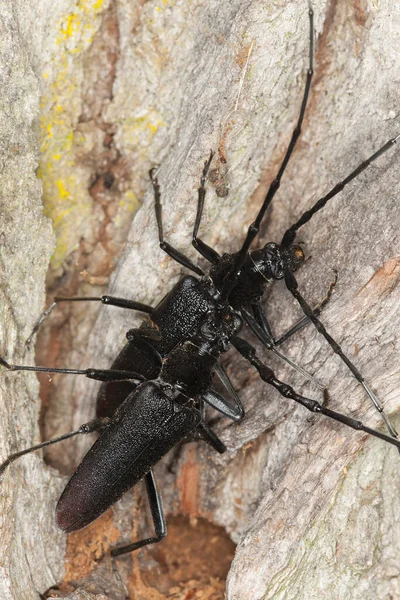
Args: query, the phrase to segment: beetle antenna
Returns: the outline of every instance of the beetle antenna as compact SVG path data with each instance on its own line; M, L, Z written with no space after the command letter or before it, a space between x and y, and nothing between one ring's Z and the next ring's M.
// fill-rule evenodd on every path
M295 240L298 229L306 223L320 210L326 205L328 201L342 191L345 186L354 179L379 157L394 146L400 137L400 133L398 135L388 141L377 151L364 161L344 179L333 187L326 195L318 200L312 207L312 208L304 212L302 216L286 231L282 239L281 247L286 248Z

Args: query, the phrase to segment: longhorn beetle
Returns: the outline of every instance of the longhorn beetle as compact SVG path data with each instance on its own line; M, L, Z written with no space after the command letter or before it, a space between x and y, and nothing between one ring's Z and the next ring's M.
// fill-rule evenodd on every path
M268 243L261 249L250 251L251 244L257 235L264 216L275 195L300 134L313 74L313 13L310 5L310 60L300 114L286 153L255 220L248 229L245 239L238 252L221 256L198 237L205 196L205 182L212 156L205 162L199 190L198 205L193 235L193 245L212 266L208 274L202 271L183 254L165 241L163 234L159 185L155 172L151 172L154 191L160 246L174 259L201 277L184 277L155 309L134 301L110 297L69 299L74 301L91 300L148 313L152 318L139 329L127 332L128 343L110 369L53 369L12 364L1 358L0 364L8 370L40 371L79 374L105 382L99 393L96 418L75 431L11 455L0 466L0 473L17 458L32 451L73 436L98 430L100 435L69 481L57 505L57 522L64 531L73 531L90 524L144 476L155 530L154 536L111 550L112 558L161 540L166 535L166 523L152 468L171 448L191 434L202 438L220 453L227 449L204 420L204 401L222 414L236 420L242 417L243 408L226 376L218 365L218 359L231 345L257 370L261 378L285 397L293 400L313 412L322 414L355 429L361 430L400 448L396 432L375 395L358 370L327 331L318 318L320 308L313 310L299 291L294 273L304 261L304 254L295 241L298 230L304 225L351 181L397 142L400 136L392 138L314 204L285 232L280 243ZM288 384L279 380L272 371L257 355L253 346L239 336L243 323L247 324L259 340L275 351L277 343L273 338L269 324L261 308L261 298L266 282L281 278L304 312L305 318L285 335L285 340L309 320L324 337L360 383L382 415L390 435L372 429L352 418L332 410L315 400L300 395ZM233 405L212 389L212 377L217 371L233 398ZM195 297L198 309L192 310L188 324L182 306L192 306ZM137 353L142 353L145 362L136 368ZM41 317L38 326L57 302L68 300L59 298ZM176 332L173 328L176 316L178 325Z

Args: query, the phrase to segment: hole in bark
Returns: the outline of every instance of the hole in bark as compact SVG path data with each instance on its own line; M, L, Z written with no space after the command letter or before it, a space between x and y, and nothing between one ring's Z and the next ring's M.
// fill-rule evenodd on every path
M168 517L168 535L160 544L150 547L147 551L142 553L139 559L141 567L141 577L143 585L149 588L154 588L167 598L175 598L203 600L219 600L224 596L225 582L234 554L236 546L222 527L215 525L203 518L191 518L184 516Z
M118 569L133 598L151 600L221 600L224 596L225 582L236 547L222 527L213 524L203 518L190 518L186 516L168 517L168 534L162 542L118 559ZM111 574L109 562L104 556L110 547L118 544L120 535L112 522L112 512L108 511L94 523L88 527L69 536L66 558L66 569L64 580L56 587L48 591L48 597L63 597L77 588L96 593L110 593L110 598L114 597L112 590L118 595L120 590Z

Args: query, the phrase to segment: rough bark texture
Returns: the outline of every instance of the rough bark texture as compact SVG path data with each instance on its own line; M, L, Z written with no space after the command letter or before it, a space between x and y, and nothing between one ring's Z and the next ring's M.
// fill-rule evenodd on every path
M102 292L112 270L110 292L154 305L183 272L159 250L147 169L159 163L167 240L197 259L190 245L199 175L210 148L218 150L214 165L223 184L218 196L209 182L202 237L222 252L237 249L283 156L297 117L304 85L308 47L307 3L282 0L216 1L63 1L2 3L0 57L3 97L1 102L2 202L2 355L16 362L33 360L22 345L43 305L43 278L53 238L39 206L40 187L35 178L37 152L31 125L39 110L38 86L41 90L41 112L34 130L41 150L40 168L45 212L53 218L58 244L48 278L49 293L96 295ZM248 409L245 421L237 426L220 419L214 428L230 449L222 458L202 446L188 445L156 468L167 514L189 517L175 527L182 532L191 530L198 546L219 536L202 526L202 517L224 528L238 545L227 583L228 600L327 598L399 599L399 458L395 449L326 420L314 418L268 389L243 361L230 352L225 364ZM264 228L263 241L277 240L298 215L398 131L398 106L400 6L388 0L315 0L316 26L315 74L302 135ZM340 279L322 320L362 372L392 416L399 409L399 240L399 151L395 148L375 163L300 231L309 260L299 273L300 288L312 304L323 297L335 267ZM1 484L2 553L0 581L1 598L31 600L62 579L63 538L54 526L54 502L61 479L34 455L10 467ZM42 365L107 367L124 341L124 332L136 323L135 317L117 309L82 306L61 307L43 330L37 353ZM68 598L122 598L105 560L88 576L108 545L140 536L146 524L140 498L128 494L113 511L80 535L70 536L61 595L79 586ZM310 326L284 346L286 353L330 387L332 409L345 411L381 428L379 417L350 373ZM118 561L132 598L222 598L221 585L204 580L201 567L173 585L164 571L178 569L160 549ZM38 440L36 378L12 374L1 378L5 386L2 414L1 456ZM64 432L91 418L96 385L74 377L52 378L41 385L46 408L45 437ZM281 282L266 297L268 315L276 332L283 332L300 314ZM74 468L89 441L84 439L54 450L47 459L65 474ZM257 345L260 355L300 391L317 398L319 393L296 373L278 363ZM132 215L141 201L121 256L117 261ZM185 554L185 544L177 543L173 552Z
M0 179L1 197L0 214L1 324L0 329L1 355L17 363L33 361L32 352L26 351L24 342L44 302L44 280L54 243L50 221L44 218L41 200L41 186L35 175L38 159L37 145L32 130L32 124L38 113L39 95L38 86L25 52L12 2L4 1L0 7L0 76L1 82L0 117L1 175ZM65 543L49 514L61 489L59 476L43 468L41 457L31 455L15 469L11 469L1 478L0 507L1 542L0 547L0 597L5 600L17 598L38 598L36 591L45 589L62 576L62 559ZM0 406L0 442L2 458L11 452L38 441L39 433L37 424L39 415L38 384L35 376L1 375Z

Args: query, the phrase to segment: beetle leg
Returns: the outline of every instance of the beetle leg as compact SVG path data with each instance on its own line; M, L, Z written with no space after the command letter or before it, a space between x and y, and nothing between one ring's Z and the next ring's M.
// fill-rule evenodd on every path
M165 515L162 504L162 500L157 488L152 468L145 476L145 483L153 522L156 535L130 544L115 548L110 551L112 570L117 581L123 589L127 599L129 598L129 593L125 585L122 580L115 563L115 558L124 554L129 553L151 544L160 542L167 535L167 525Z
M227 449L225 445L217 436L207 424L202 420L197 427L196 431L199 432L201 438L220 454L224 453Z
M204 423L206 416L205 403L213 408L221 414L236 422L242 419L245 413L243 405L236 391L221 364L217 362L215 366L215 371L221 382L229 393L233 401L233 403L229 401L223 396L213 389L208 390L198 401L198 409L201 415L202 420ZM187 441L191 441L200 439L204 439L203 435L196 429L187 439Z
M142 374L125 370L107 369L96 369L92 368L84 369L68 369L37 366L17 365L7 362L2 358L0 356L0 365L10 371L24 371L41 372L66 374L83 375L91 379L108 382L111 381L118 381L133 380L144 381L145 378Z
M221 258L218 252L204 242L199 238L197 236L203 212L205 196L206 194L205 183L207 175L214 154L211 150L208 160L205 161L200 182L200 186L198 189L198 199L197 212L192 237L192 244L197 251L201 254L201 256L213 264L217 264Z
M160 248L178 263L194 272L198 275L203 276L204 274L203 270L181 252L164 240L163 226L162 221L162 209L160 188L157 177L155 174L156 169L154 168L149 172L153 187L154 192L155 208L156 217L158 229L159 242Z
M259 301L252 304L253 313L256 320L258 324L263 330L266 336L269 338L271 345L275 345L276 343L272 330L266 315L261 305L261 301Z
M99 297L55 297L53 301L48 308L44 310L35 324L31 333L25 343L29 345L34 335L38 330L43 322L51 313L57 304L63 302L99 301L106 305L118 307L133 310L150 314L153 312L153 307L136 301L105 295Z
M211 389L202 396L197 402L197 408L201 415L201 420L200 425L183 440L182 444L189 443L195 441L204 441L213 447L218 453L222 453L226 451L226 447L219 439L207 424L205 420L206 415L205 404L207 404L226 417L236 422L240 421L244 416L244 409L242 404L235 391L234 392L238 400L238 404L233 405L222 396L215 391Z
M201 435L197 429L188 434L185 439L180 443L183 445L189 443L193 441L198 441L203 439ZM206 406L203 396L196 401L196 408L199 412L201 416L201 420L205 422L206 414Z
M111 554L112 560L121 555L135 551L147 545L159 542L167 535L167 527L165 515L162 504L161 496L158 491L152 469L145 475L145 481L148 498L153 522L155 531L155 536L143 539L133 543L112 549Z
M319 316L321 313L323 308L327 305L331 298L332 294L337 282L338 277L338 273L336 269L333 269L335 274L334 279L330 282L326 293L323 299L312 309L315 316ZM277 340L275 340L275 345L279 345L288 340L295 333L300 330L310 322L310 320L306 315L296 323L284 334Z
M207 404L211 406L221 414L231 419L236 422L240 420L244 417L244 409L242 404L239 399L240 405L233 405L224 398L224 397L213 390L208 390L202 397Z
M33 446L24 450L10 454L4 462L0 464L0 476L10 464L20 457L47 446L58 443L66 439L68 439L77 435L91 433L97 431L109 423L109 418L98 418L80 426L79 429L62 435Z
M215 371L220 380L226 389L229 393L236 407L239 418L243 418L244 414L244 408L239 396L238 395L229 378L221 364L217 362L215 366Z
M266 348L274 353L282 360L309 380L321 389L325 389L325 386L316 379L313 376L300 366L295 363L274 346L270 339L268 334L264 330L257 322L254 316L245 309L242 308L241 313L245 321L249 326L254 335L261 341Z
M288 289L300 305L304 313L314 325L318 331L326 340L332 349L341 359L345 363L356 379L364 389L374 405L376 409L380 414L390 434L393 438L397 438L398 434L385 412L382 405L377 397L365 380L361 373L343 351L339 344L333 339L317 316L314 314L312 309L298 290L298 285L295 277L291 271L285 269L285 283Z

